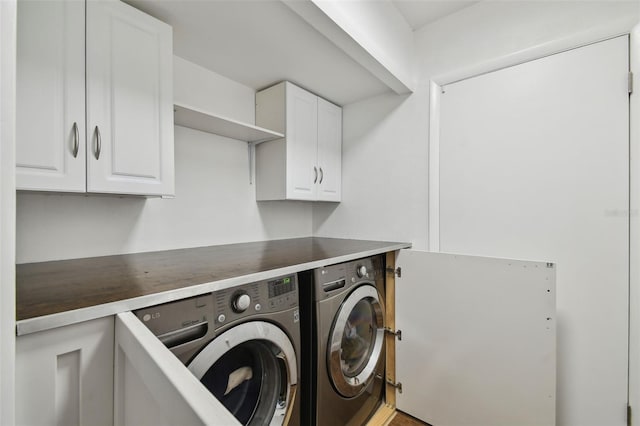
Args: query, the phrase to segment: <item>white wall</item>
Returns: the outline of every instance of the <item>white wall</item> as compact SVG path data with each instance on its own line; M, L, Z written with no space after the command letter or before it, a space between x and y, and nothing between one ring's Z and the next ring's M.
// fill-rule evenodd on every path
M173 88L174 96L174 102L190 106L200 110L205 111L251 124L255 123L255 90L179 57L174 55L174 84Z
M344 202L337 206L315 205L313 213L314 235L318 236L411 241L416 249L428 249L428 167L429 80L436 76L478 66L505 56L517 57L523 51L573 37L586 31L606 33L612 28L630 28L639 18L637 2L481 2L416 31L417 85L415 93L407 97L388 95L349 105L344 108L343 181ZM561 395L558 407L558 425L570 425L570 419L579 418L580 406L566 406Z
M343 109L343 163L342 202L338 204L324 203L316 205L313 212L314 235L328 237L366 239L394 241L412 241L415 248L427 249L427 219L428 195L426 191L428 152L427 137L428 133L428 112L424 107L428 102L428 94L423 91L409 96L384 95L347 106Z
M429 78L445 73L475 65L507 55L513 55L527 49L564 39L586 31L594 33L600 28L616 26L630 29L638 19L638 3L633 1L539 1L484 1L425 27L415 33L419 78L424 85Z
M15 333L15 224L15 95L15 78L16 2L12 0L0 1L0 338L0 424L7 425L14 424L14 397Z
M19 193L17 199L17 263L41 261L252 241L310 236L312 232L311 204L299 202L255 202L255 185L249 184L248 152L246 143L177 126L175 132L176 199L152 199L90 195ZM179 58L175 58L174 71L176 100L238 120L250 123L254 122L254 91L233 81L212 73Z

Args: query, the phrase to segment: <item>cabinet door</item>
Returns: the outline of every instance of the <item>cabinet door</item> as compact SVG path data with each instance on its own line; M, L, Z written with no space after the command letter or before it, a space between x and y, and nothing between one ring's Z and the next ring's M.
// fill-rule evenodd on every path
M317 182L319 178L319 171L317 165L317 140L318 124L317 120L318 106L318 97L289 83L286 83L286 161L287 175L286 179L287 199L306 200L315 200L317 196Z
M341 200L342 136L342 109L318 97L318 165L320 176L318 182L318 195L317 199L321 201L333 201L338 202Z
M87 5L87 128L88 145L87 166L87 191L94 192L152 195L169 195L174 193L172 67L172 32L171 27L119 1L89 1Z
M58 425L62 426L85 425L113 425L113 355L114 321L113 316L18 337L16 341L16 423L20 425Z
M240 424L200 382L131 312L116 315L115 338L116 343L115 366L115 424L123 426L130 425L140 426L145 425L218 425L231 426Z
M402 330L402 339L396 342L396 377L403 385L403 392L397 394L397 408L434 425L478 426L539 426L555 424L556 363L555 268L553 264L402 250L395 264L401 268L401 276L395 279L396 303L396 327Z
M18 1L16 109L16 189L85 192L85 28L84 24L85 4L80 1L55 0L51 1Z

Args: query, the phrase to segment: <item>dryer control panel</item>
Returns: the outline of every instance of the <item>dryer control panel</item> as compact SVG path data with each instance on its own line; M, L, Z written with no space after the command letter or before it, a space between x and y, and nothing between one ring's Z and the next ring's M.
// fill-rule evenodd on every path
M239 319L258 314L264 314L289 310L298 306L298 291L297 278L296 274L293 274L272 279L248 284L218 291L213 294L216 314L215 323L215 329Z
M367 282L374 283L381 279L384 279L383 270L384 261L382 256L379 255L319 268L314 271L315 281L315 300L324 300L347 291L363 282Z

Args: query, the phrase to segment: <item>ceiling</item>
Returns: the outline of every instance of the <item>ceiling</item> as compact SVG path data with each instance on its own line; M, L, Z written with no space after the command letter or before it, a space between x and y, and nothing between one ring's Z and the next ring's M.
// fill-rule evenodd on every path
M330 41L309 25L280 0L124 0L135 7L173 26L174 36L174 54L256 90L262 89L282 80L289 80L337 104L342 105L387 92L389 88ZM474 3L470 1L392 0L414 29L434 20Z
M396 7L407 21L414 31L428 24L479 2L479 0L471 1L449 0L392 0Z

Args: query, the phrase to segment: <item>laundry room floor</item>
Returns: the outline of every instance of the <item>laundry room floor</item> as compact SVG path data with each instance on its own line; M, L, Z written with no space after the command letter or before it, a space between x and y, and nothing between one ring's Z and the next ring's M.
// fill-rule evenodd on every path
M397 414L393 420L389 424L389 426L423 426L427 425L427 424L410 416L399 411L397 411Z

